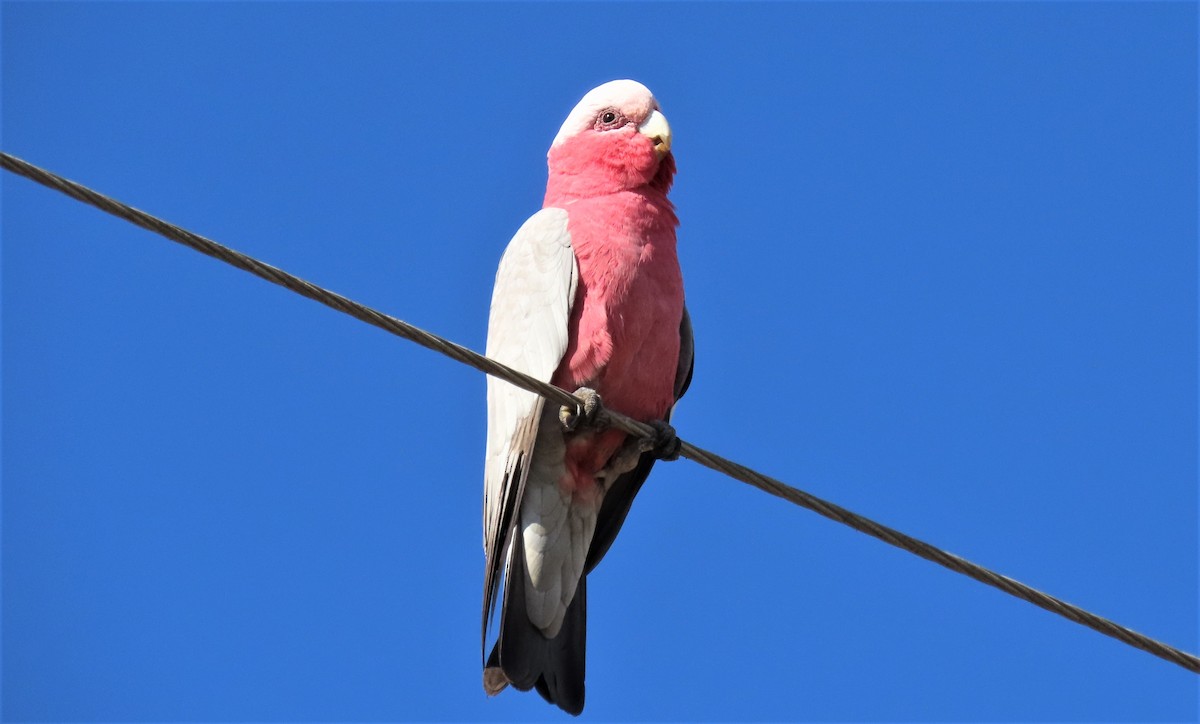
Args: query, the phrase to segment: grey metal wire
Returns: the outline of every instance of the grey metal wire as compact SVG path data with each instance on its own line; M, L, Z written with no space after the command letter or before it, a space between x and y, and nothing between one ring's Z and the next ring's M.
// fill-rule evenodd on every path
M556 403L581 408L583 401L566 391L508 367L457 344L354 301L94 191L1 151L3 168L271 282L534 393ZM684 441L681 445L681 456L866 534L990 586L1196 673L1200 673L1200 658L1156 640L955 555ZM650 437L656 431L650 426L609 409L600 422L641 437Z

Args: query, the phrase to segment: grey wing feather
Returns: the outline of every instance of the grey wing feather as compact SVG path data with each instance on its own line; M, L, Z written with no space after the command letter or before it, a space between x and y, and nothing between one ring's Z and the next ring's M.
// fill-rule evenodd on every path
M486 355L533 377L549 382L564 355L568 341L568 324L578 284L578 270L567 227L567 211L549 207L529 218L510 242L499 265L491 305ZM484 638L494 609L504 561L505 542L516 519L545 399L490 376L487 381L488 416L484 492L484 548L486 556L485 589L482 624Z
M676 402L683 397L691 383L694 369L694 358L695 348L693 331L689 313L684 306L680 328L680 335L681 341L674 390L674 395Z

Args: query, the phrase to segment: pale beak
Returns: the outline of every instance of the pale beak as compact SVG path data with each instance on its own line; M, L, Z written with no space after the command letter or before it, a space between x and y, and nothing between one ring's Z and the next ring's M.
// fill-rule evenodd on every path
M637 128L638 132L649 138L653 143L656 151L660 157L665 156L671 149L671 131L665 116L657 110L652 110L650 114Z

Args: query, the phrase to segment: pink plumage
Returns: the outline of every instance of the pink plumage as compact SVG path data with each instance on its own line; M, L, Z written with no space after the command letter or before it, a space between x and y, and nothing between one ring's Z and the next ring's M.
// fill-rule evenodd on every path
M676 250L677 217L667 195L675 169L670 152L660 161L650 140L631 127L622 131L579 135L550 150L549 159L550 176L544 206L568 208L568 227L579 270L579 287L570 321L567 351L551 382L569 391L585 385L596 390L609 407L641 420L661 420L675 402L673 387L679 352L679 323L683 308L683 285ZM592 478L624 441L625 434L611 430L602 434L577 438L569 443L567 452L573 490L591 495Z
M498 272L489 325L488 354L571 391L584 386L598 392L606 406L645 422L665 420L690 379L692 346L676 249L677 217L667 196L675 171L669 127L650 91L634 81L613 81L589 92L569 115L548 153L549 177L543 210L524 225L510 244ZM538 398L498 381L489 380L489 429L485 495L485 548L488 558L484 618L485 636L503 568L504 593L498 640L485 664L485 688L493 695L510 683L521 689L536 688L547 699L573 714L583 710L586 574L607 551L655 458L620 431L582 428L568 432L559 424L558 415Z

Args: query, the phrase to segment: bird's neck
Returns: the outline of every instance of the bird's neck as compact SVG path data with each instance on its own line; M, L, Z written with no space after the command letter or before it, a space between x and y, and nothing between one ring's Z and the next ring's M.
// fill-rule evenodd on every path
M578 200L596 198L629 192L641 195L655 205L669 210L674 209L667 197L675 172L674 156L669 153L660 161L648 181L644 171L640 173L621 164L578 164L572 154L573 148L560 149L552 149L549 159L549 173L544 206L562 206Z

